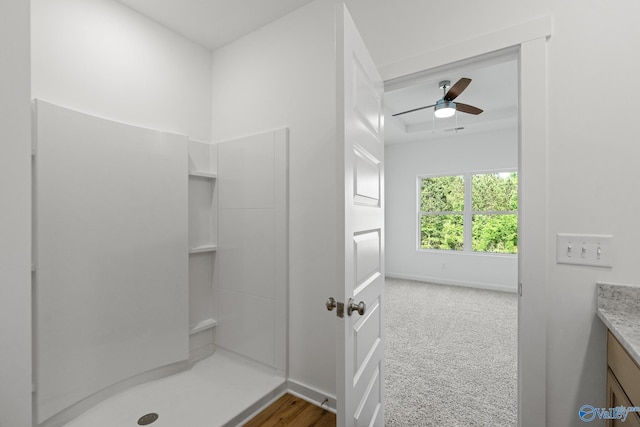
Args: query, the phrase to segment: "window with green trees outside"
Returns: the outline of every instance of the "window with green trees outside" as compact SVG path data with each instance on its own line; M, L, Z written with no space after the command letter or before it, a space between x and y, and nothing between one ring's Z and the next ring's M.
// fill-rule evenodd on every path
M489 173L472 173L450 176L419 177L420 230L419 249L431 249L516 254L518 245L517 213L518 209L518 190L517 172L493 172Z

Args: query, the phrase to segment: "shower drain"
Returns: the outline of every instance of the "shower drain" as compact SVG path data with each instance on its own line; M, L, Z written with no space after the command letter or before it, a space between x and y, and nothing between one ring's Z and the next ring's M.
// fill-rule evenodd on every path
M138 419L138 425L148 425L156 421L159 417L160 416L156 413L149 413L144 415Z

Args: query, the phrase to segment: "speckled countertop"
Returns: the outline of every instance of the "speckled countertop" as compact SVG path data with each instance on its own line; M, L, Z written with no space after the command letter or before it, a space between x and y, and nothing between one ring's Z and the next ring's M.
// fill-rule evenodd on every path
M635 361L640 366L640 286L602 283L597 283L597 314Z

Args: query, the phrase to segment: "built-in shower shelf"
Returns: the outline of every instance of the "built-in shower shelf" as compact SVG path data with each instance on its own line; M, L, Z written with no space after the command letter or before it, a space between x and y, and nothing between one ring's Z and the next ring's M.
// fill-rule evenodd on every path
M189 251L190 254L199 253L209 252L213 252L217 250L217 246L215 245L202 245L204 246L200 246L192 248Z
M215 179L217 178L217 174L208 172L200 171L193 171L193 170L188 172L190 176L202 177L206 178Z
M191 327L190 334L192 335L205 330L213 328L217 326L217 321L211 318L202 321L198 324L192 328Z

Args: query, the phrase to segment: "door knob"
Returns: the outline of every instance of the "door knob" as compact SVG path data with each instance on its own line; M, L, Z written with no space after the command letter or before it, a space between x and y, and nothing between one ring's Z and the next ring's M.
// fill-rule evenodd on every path
M337 317L344 318L344 313L345 303L337 302L333 297L329 297L325 304L327 310L332 311L337 307ZM347 313L350 317L354 311L361 315L365 313L366 309L366 305L362 300L359 304L354 303L352 298L350 298L346 307L347 309Z
M357 311L358 314L362 315L364 314L366 310L366 306L365 302L361 301L359 304L354 303L352 298L350 298L348 302L347 314L350 316L352 315L353 311Z

